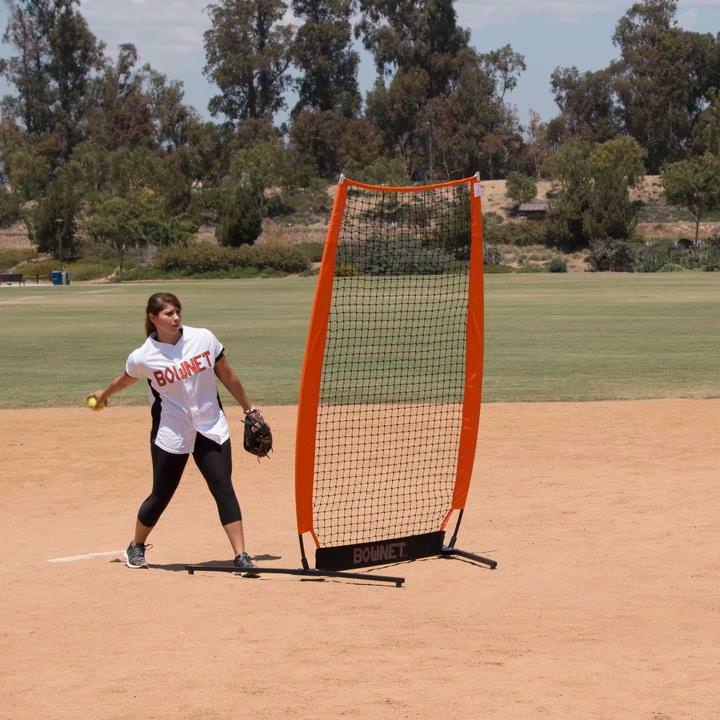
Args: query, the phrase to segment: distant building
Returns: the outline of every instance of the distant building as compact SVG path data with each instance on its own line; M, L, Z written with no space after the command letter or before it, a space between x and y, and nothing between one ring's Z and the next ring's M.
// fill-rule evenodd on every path
M534 219L542 219L545 217L547 210L547 203L543 201L534 201L536 202L521 203L518 207L516 216Z

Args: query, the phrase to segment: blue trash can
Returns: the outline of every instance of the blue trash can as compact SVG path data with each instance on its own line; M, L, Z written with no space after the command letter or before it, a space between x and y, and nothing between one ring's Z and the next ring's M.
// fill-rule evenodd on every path
M70 285L70 273L67 271L59 270L55 270L50 273L51 284L56 285Z

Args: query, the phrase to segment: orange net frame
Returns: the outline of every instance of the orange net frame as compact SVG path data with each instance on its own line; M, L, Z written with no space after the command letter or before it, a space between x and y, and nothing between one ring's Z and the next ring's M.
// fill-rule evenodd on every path
M435 549L453 512L464 510L474 461L481 402L483 366L483 257L480 185L477 177L426 186L392 188L343 179L338 185L316 289L302 373L296 441L296 510L299 535L309 533L318 549L353 548L360 566L413 555L412 542L398 549L385 541L430 538ZM427 542L414 548L414 556L426 554Z

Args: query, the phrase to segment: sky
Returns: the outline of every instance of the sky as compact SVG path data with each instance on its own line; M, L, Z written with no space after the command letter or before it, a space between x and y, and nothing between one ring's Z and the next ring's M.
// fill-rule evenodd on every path
M601 69L618 56L612 37L616 23L631 5L631 0L455 0L459 24L471 31L471 44L482 53L510 44L516 52L524 55L527 67L513 93L505 97L517 110L521 123L527 123L531 109L547 120L558 114L550 91L550 75L556 67L576 66L580 71ZM201 74L204 63L203 33L209 26L206 0L81 0L81 10L92 32L106 44L108 54L115 57L119 45L126 42L135 44L142 60L167 76L184 83L186 101L208 120L207 103L218 90ZM679 0L677 18L680 26L689 30L717 34L720 30L720 0ZM359 80L363 93L370 88L374 79L374 67L368 54L362 50ZM9 14L3 2L0 8L0 27L4 29ZM6 58L11 52L8 47L0 46L0 54ZM0 84L0 93L5 94L8 86Z

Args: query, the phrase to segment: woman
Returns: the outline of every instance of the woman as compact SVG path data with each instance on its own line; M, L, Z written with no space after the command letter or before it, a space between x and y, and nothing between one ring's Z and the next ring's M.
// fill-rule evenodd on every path
M235 553L234 566L242 570L251 570L256 567L245 549L241 512L231 479L232 468L231 447L228 424L220 402L215 379L216 375L248 415L262 416L251 404L237 375L225 357L223 347L210 330L181 325L182 306L178 298L171 293L156 293L149 298L146 310L146 342L129 354L124 372L103 389L93 393L99 409L106 405L110 396L144 378L149 383L152 421L151 450L153 473L152 491L139 508L133 540L124 553L127 566L131 568L147 567L145 556L147 538L177 489L190 452L216 501L221 523Z

